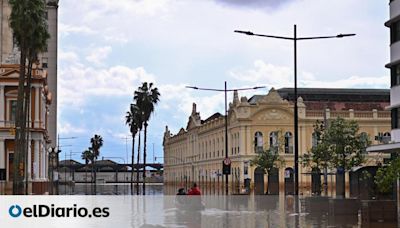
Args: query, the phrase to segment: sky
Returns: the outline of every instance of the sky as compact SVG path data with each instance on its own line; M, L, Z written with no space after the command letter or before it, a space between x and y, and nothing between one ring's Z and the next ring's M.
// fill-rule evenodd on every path
M83 162L80 158L80 153L90 146L90 138L99 133L105 141L99 157L111 158L118 162L131 162L131 137L124 119L130 105L133 101L133 92L144 82L152 82L161 92L160 101L150 119L148 133L148 162L153 162L155 155L157 162L162 162L162 141L166 124L174 135L186 126L193 102L197 103L197 108L203 120L217 111L223 113L224 97L221 93L186 89L187 85L222 89L226 80L229 88L264 86L268 88L238 94L249 98L255 94L266 94L270 88L293 87L293 41L248 36L232 32L242 30L271 35L293 36L293 27L296 23L298 37L333 35L344 33L357 33L352 38L299 41L298 46L298 87L361 88L390 88L389 72L384 66L389 60L389 30L383 25L389 16L388 2L372 0L338 0L332 1L310 0L120 0L69 0L60 2L59 10L58 85L58 132L61 138L75 138L60 140L62 150L61 159L70 158Z

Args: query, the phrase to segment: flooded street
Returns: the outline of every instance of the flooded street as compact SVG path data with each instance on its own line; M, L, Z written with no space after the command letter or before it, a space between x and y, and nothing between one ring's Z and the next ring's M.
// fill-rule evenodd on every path
M397 222L387 217L378 218L378 212L372 213L367 206L368 211L362 208L362 202L354 199L336 199L328 197L296 197L289 195L248 195L242 196L204 195L200 198L191 196L174 196L176 190L171 186L166 187L161 184L146 184L146 197L141 196L131 196L131 189L130 184L104 184L96 186L97 195L120 195L112 198L120 206L114 208L122 218L130 217L131 227L366 227L397 227ZM83 184L77 184L73 186L60 186L60 194L73 195L91 195L91 185ZM128 207L135 212L127 216L123 207ZM137 193L134 185L134 195ZM117 202L119 198L124 202ZM387 210L387 214L392 213ZM148 220L144 218L153 218Z

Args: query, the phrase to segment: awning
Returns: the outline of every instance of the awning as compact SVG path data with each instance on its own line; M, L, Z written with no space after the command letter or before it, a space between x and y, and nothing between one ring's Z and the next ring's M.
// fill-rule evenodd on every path
M374 145L367 148L366 151L370 153L371 152L387 153L398 152L400 153L400 143L390 143L386 144Z

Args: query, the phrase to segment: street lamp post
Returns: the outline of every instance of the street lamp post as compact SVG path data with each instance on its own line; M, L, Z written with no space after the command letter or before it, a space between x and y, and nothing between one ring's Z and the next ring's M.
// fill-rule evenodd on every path
M224 89L223 89L201 88L193 86L186 86L186 88L188 88L198 90L215 91L220 92L224 92L225 98L225 105L224 103L225 109L225 118L224 116L225 122L225 159L229 159L228 154L228 116L227 97L227 92L237 91L250 90L254 90L258 89L265 88L265 86L258 86L250 88L249 88L227 89L227 83L225 80L224 85ZM229 192L228 183L228 175L230 175L226 173L225 176L225 192L227 196Z
M290 40L294 42L294 99L294 137L295 135L294 142L294 155L295 177L295 183L294 190L296 196L299 192L299 180L298 157L298 106L297 101L298 97L297 90L297 41L306 40L320 39L339 38L347 37L351 36L355 36L357 34L340 34L332 36L326 36L304 37L297 37L297 27L298 26L294 25L294 36L292 37L277 36L271 35L257 34L250 31L246 31L236 30L234 32L252 36L256 36L279 39Z

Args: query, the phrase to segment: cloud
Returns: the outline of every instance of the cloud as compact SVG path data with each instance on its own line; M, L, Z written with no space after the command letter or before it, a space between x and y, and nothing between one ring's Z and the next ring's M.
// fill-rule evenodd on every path
M103 60L107 58L110 53L111 53L112 49L110 46L106 46L104 47L92 48L90 53L86 58L86 60L92 63L99 65L101 64Z
M60 121L59 125L58 126L58 130L60 134L64 135L75 134L79 134L86 133L86 130L83 128L76 126L71 125L71 123L64 121Z
M274 8L280 6L285 3L292 1L294 0L244 0L214 0L215 2L233 6L242 7L256 8L263 7Z
M277 88L286 87L293 87L293 68L282 66L277 66L260 60L256 60L252 69L242 70L235 69L230 71L231 77L240 81L252 83L258 85L264 85ZM339 87L344 88L389 88L389 83L390 81L388 76L359 76L355 75L347 78L332 79L324 80L323 76L316 77L313 73L307 72L299 72L298 79L298 86L303 87L337 88Z
M107 68L98 68L77 64L72 64L60 70L59 77L59 104L61 108L75 109L79 108L83 105L90 99L94 97L101 100L101 97L109 97L132 96L134 90L144 81L153 81L155 80L153 75L146 72L146 70L142 67L132 68L124 66L118 65Z
M58 56L59 61L70 62L71 63L79 62L79 58L77 54L74 52L70 51L66 51L62 49L59 49Z
M90 27L86 26L78 25L80 26L70 24L60 23L59 24L59 33L63 36L67 36L74 33L89 35L97 34L96 33L96 31L92 30Z

